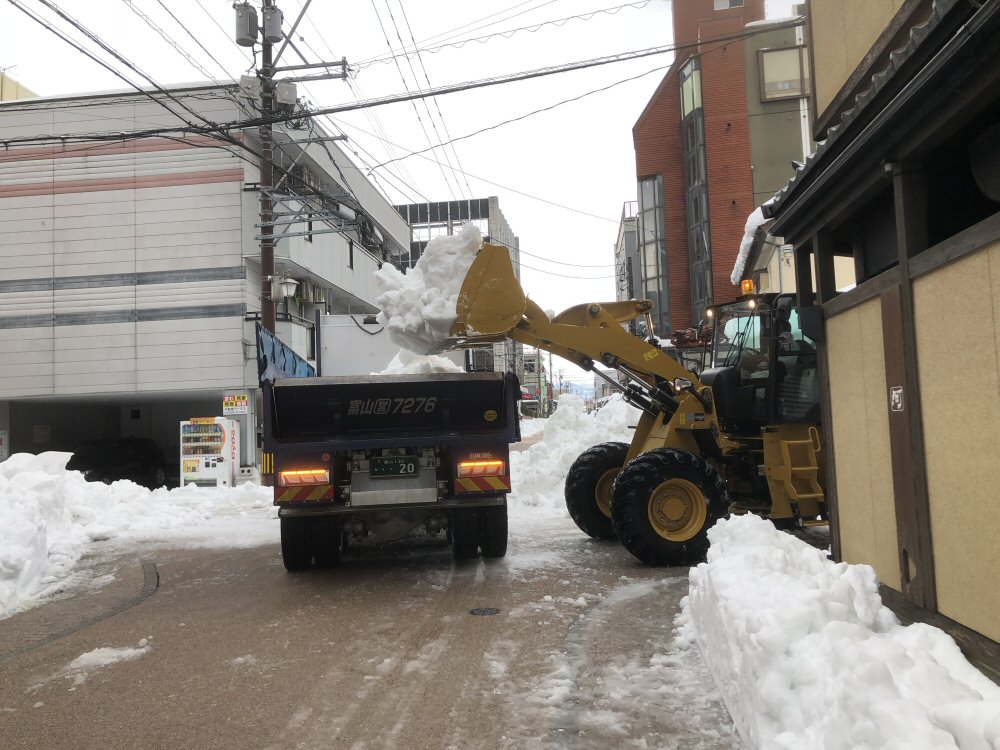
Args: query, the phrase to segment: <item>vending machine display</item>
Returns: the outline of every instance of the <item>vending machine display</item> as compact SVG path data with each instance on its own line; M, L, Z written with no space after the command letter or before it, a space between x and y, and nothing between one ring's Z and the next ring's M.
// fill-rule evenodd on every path
M180 423L180 486L191 485L211 487L229 487L234 486L239 466L240 451L238 421L223 417L195 417Z

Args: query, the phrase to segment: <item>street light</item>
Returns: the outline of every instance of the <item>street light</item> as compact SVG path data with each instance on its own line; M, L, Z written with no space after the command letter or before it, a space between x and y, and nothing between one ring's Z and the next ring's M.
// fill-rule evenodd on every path
M276 302L288 298L294 297L299 283L296 279L291 278L286 275L280 276L268 276L267 279L270 282L271 294L270 300Z

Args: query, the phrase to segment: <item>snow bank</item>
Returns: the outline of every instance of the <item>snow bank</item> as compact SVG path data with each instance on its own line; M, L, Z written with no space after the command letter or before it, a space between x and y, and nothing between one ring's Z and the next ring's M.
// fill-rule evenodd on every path
M707 561L690 571L690 591L681 620L682 633L697 640L743 740L749 747L839 750L862 748L955 748L987 750L1000 747L1000 689L966 661L953 640L939 629L920 624L903 627L881 602L874 570L868 566L831 563L823 552L775 529L770 523L751 515L720 521L709 533L711 543Z
M427 354L436 350L449 335L457 314L457 298L466 275L482 242L481 232L475 225L467 224L455 235L437 237L430 240L416 265L405 274L390 264L386 264L374 274L379 295L375 303L381 310L377 320L386 327L392 341L398 346L418 354Z
M151 491L126 480L107 485L86 481L81 473L64 469L71 453L48 452L37 455L18 453L0 463L0 618L6 617L56 590L95 541L119 538L159 538L172 536L189 539L205 532L206 520L217 517L254 515L264 518L273 515L271 491L256 485L206 490L194 487ZM210 543L216 546L231 546L253 542L216 525Z
M544 421L543 439L525 451L511 454L512 492L508 501L513 507L524 506L539 508L562 515L567 515L564 502L563 487L570 466L583 451L599 443L615 441L630 443L634 432L629 426L637 423L640 411L625 403L617 393L600 409L590 414L586 413L584 399L569 393L560 395L556 412Z

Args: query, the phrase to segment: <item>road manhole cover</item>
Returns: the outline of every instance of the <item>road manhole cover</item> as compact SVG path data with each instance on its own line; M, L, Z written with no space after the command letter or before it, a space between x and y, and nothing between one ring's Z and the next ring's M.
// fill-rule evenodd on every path
M471 615L478 616L491 616L499 614L501 610L499 608L487 607L480 607L469 610Z

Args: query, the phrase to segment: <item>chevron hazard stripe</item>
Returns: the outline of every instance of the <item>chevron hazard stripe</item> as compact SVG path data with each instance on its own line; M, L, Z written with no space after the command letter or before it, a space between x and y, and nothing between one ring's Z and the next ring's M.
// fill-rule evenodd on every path
M471 477L459 478L454 480L454 490L456 494L479 492L509 491L511 487L509 476L496 476L492 477Z
M334 496L334 489L332 485L327 484L323 485L315 485L292 487L274 487L274 503L302 501L332 500Z

